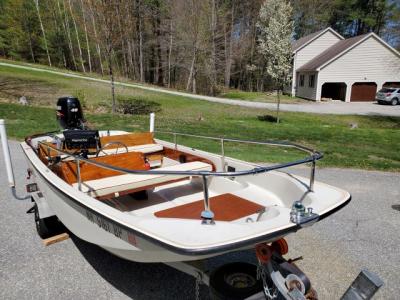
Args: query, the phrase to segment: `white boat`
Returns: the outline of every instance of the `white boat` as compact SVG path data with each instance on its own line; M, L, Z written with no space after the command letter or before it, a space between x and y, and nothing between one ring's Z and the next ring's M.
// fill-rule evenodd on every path
M38 186L34 190L36 204L40 207L42 226L46 218L55 215L74 234L84 240L97 245L118 256L128 260L140 262L178 262L203 259L229 252L250 248L261 242L272 242L325 218L349 203L351 196L346 191L314 180L316 161L322 157L320 153L304 147L288 143L242 141L191 135L192 138L220 140L223 152L219 155L180 145L175 142L181 134L173 133L175 143L154 139L154 132L136 133L115 130L103 131L79 130L75 128L57 134L49 133L28 137L21 145L30 165L31 181ZM224 143L237 142L294 147L306 152L308 156L298 161L265 167L224 156ZM311 179L305 178L285 172L279 169L305 163L311 163Z

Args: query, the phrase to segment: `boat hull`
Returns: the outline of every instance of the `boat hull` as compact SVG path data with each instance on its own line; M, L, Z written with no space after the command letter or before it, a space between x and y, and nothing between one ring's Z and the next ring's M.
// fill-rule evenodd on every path
M196 251L177 249L170 249L165 245L158 245L141 236L136 232L117 223L83 205L65 193L58 187L47 180L39 171L36 165L31 162L28 156L28 161L33 173L34 179L50 207L63 224L75 235L83 240L97 245L109 252L124 259L137 262L171 262L197 260L220 255L228 252L237 251L253 247L256 243L263 242L271 242L297 230L296 226L290 229L275 233L244 244L238 243L235 248L229 247L221 247L218 249L213 248Z
M207 245L203 247L189 247L173 244L140 231L141 230L112 216L112 207L96 209L99 204L99 200L94 199L74 189L59 178L45 165L41 162L31 147L25 143L21 144L33 172L34 180L38 185L48 204L55 214L70 231L81 239L99 246L115 255L128 260L139 262L171 262L197 260L254 247L259 242L272 242L300 229L300 226L290 222L280 228L247 238L219 245ZM347 204L350 200L349 193L336 207L321 215L322 219Z

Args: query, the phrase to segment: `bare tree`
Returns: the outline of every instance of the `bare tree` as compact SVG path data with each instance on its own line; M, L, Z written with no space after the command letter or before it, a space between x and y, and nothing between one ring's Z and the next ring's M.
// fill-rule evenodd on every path
M117 15L118 10L117 6L119 5L118 0L100 0L95 3L94 11L96 12L100 26L100 37L103 43L108 66L111 86L112 106L112 113L116 113L115 81L114 66L113 62L114 48L118 43L117 32L118 23L116 13Z
M91 1L93 0L88 0L88 4L91 16L93 30L96 46L97 54L98 56L101 73L102 77L104 74L104 69L103 65L102 60L101 50L97 33L95 18L95 14L93 10L93 7Z
M45 32L42 20L39 7L39 0L34 0L35 5L37 12L38 17L41 29L43 35L44 43L45 48L48 60L49 66L52 66L50 55L49 53L47 41Z
M225 22L225 32L224 36L225 46L225 68L224 79L225 87L229 88L230 84L231 71L232 61L233 34L235 15L235 3L236 2L232 1L230 13L230 22Z
M73 12L71 2L71 0L68 0L69 8L70 12L73 22L76 35L76 36L78 47L80 58L82 69L83 72L87 72L86 71L83 58L81 45L80 42L79 35L75 18Z
M71 56L75 70L78 70L73 47L72 42L69 24L68 17L65 4L65 1L63 0L64 19L63 26L66 32L67 37L68 41L69 48L70 50ZM57 0L57 3L60 15L62 14L60 5L59 0Z
M87 51L89 68L89 72L92 72L92 70L91 55L90 48L88 34L88 32L86 22L86 16L85 9L84 5L83 0L81 0L81 5L83 20L84 29L86 42Z
M171 17L170 21L169 32L169 39L168 56L168 88L172 87L171 86L171 59L172 55L173 39L173 22Z

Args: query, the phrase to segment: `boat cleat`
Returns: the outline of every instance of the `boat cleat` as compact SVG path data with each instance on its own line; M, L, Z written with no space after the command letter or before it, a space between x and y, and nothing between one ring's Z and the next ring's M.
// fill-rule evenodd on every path
M290 221L302 227L307 227L312 225L319 220L319 215L315 213L313 213L313 208L309 207L308 207L306 212L306 208L300 201L296 201L292 206L292 208L290 214Z

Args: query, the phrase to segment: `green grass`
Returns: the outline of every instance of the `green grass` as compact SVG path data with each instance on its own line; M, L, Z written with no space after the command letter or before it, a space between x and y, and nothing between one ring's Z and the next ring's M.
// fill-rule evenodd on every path
M286 140L302 144L319 150L325 153L325 158L318 164L324 166L400 171L400 118L377 116L345 116L282 112L282 124L276 124L258 120L257 116L274 113L270 111L232 106L130 88L117 88L119 95L154 101L160 104L162 110L156 116L156 130L170 131L253 140ZM118 129L132 131L148 130L148 116L113 115L108 113L98 113L97 104L103 102L110 103L109 88L106 84L90 82L37 72L0 67L0 118L6 119L9 137L21 139L31 134L59 129L55 117L54 105L58 95L80 93L89 108L86 113L86 117L92 127L100 129ZM292 150L272 147L251 146L240 144L226 143L226 155L254 162L281 162L299 158L304 154ZM220 145L216 142L190 138L179 138L178 142L216 153L220 152ZM20 95L27 95L33 105L26 107L14 104ZM358 123L358 128L350 129L350 123ZM170 137L158 134L160 138L170 139Z

